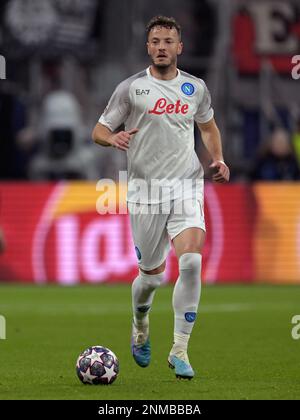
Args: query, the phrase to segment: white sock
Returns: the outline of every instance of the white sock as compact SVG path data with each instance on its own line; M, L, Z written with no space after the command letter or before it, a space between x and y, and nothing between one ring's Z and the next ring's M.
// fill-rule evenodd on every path
M182 350L187 351L189 339L190 339L190 334L178 334L174 332L174 340L173 349L175 350L179 349Z
M137 328L143 328L148 327L149 321L148 315L152 304L155 293L155 291L160 285L163 279L163 273L152 275L146 274L141 271L140 270L139 274L133 282L132 285L132 305L133 309L134 323Z
M175 333L183 338L177 340L179 344L183 345L186 340L186 347L187 347L189 336L192 332L200 299L201 289L201 266L202 256L197 253L184 253L179 260L179 270L180 274L175 285L173 293L173 306L175 318L174 331L174 341L176 345Z
M187 349L190 336L190 334L180 334L174 333L174 341L173 346L170 352L170 354L175 355L181 359L185 360L185 362L189 364L189 359L187 353Z

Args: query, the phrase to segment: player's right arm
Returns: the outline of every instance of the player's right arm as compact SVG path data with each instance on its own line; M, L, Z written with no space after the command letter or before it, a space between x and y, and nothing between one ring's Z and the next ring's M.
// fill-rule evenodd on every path
M113 133L109 128L98 122L95 126L92 134L92 138L94 142L105 147L112 146L124 151L126 151L129 147L129 143L131 136L140 131L136 128L126 131L121 131L117 133Z
M124 151L128 150L131 136L138 132L138 128L133 128L127 131L121 131L117 132L117 129L126 121L131 109L131 103L129 95L130 79L127 79L118 85L108 103L97 124L96 124L92 133L92 138L94 142L105 147L112 146Z

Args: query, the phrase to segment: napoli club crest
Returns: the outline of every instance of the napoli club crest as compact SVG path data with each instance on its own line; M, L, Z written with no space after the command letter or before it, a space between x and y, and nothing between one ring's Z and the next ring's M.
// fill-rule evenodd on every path
M194 95L193 94L195 90L195 88L193 84L187 82L183 84L182 83L181 89L184 94L188 96Z

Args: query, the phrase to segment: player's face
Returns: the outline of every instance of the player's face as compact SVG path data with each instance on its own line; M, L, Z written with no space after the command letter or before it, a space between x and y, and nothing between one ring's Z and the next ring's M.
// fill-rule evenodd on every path
M151 30L149 34L147 45L148 53L151 58L153 63L156 67L165 68L177 62L177 56L181 54L183 45L179 38L179 34L175 28L171 28L171 29L159 26L154 26Z

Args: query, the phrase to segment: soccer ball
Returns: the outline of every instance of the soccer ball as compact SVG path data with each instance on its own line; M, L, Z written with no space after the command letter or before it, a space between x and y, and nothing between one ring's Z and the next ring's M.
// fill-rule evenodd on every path
M79 355L76 364L76 370L79 380L85 384L97 385L102 384L109 384L113 383L116 379L118 375L119 371L119 362L115 354L109 349L105 347L101 346L92 346L87 349Z

